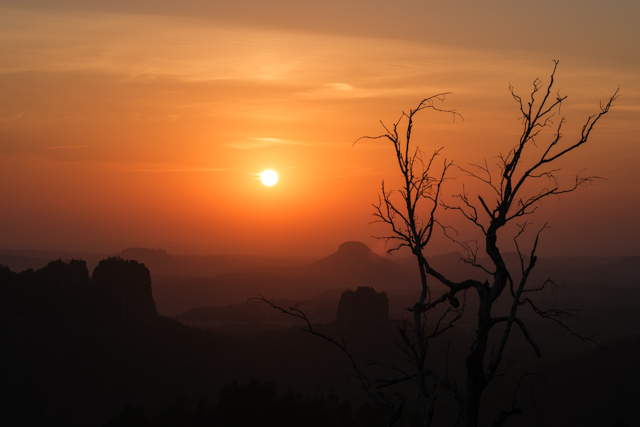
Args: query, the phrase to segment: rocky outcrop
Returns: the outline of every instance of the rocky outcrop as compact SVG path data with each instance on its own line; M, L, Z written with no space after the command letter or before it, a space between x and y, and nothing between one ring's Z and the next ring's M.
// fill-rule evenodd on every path
M152 294L150 272L144 265L133 260L126 260L117 257L113 257L101 261L93 272L93 282L113 305L118 317L127 321L140 321L155 317L157 313Z
M370 287L358 287L356 291L347 290L342 294L337 311L337 318L338 324L344 331L359 331L376 330L389 320L389 301L386 292L379 293Z
M41 282L60 284L71 284L75 285L80 284L87 284L90 282L88 269L84 260L72 260L65 262L60 259L49 262L47 266L36 271L36 275Z

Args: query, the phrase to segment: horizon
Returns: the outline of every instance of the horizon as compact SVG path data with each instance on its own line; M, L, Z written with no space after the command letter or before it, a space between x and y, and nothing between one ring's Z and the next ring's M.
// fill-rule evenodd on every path
M215 257L236 257L310 260L314 262L337 253L341 244L350 242L365 243L355 240L347 240L337 245L332 251L312 254L275 254L222 252L218 253L192 253L172 252L160 247L150 247L130 246L115 250L94 251L86 250L65 250L54 248L14 248L0 247L0 255L7 255L7 253L14 253L44 252L77 255L96 255L112 257L128 250L138 250L163 251L167 256L200 258ZM587 254L571 254L551 255L547 254L539 255L538 258L546 259L567 258L629 258L640 257L640 253L630 253L628 254L605 255ZM395 251L389 254L385 251L381 252L365 244L372 253L386 259L392 260L400 260L413 259L414 255L405 250ZM445 252L435 252L427 254L428 258L458 255L462 258L464 255L459 249ZM517 251L506 251L502 255L517 255ZM524 258L529 256L523 253ZM487 255L479 258L484 259Z

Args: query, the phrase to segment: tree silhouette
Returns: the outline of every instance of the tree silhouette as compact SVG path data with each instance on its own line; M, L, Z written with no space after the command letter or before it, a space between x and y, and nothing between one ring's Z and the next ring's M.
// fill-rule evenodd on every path
M552 121L567 97L552 93L558 61L555 62L548 86L535 78L529 100L524 101L510 85L510 91L522 114L522 133L517 143L505 154L500 154L495 169L486 162L459 169L469 178L478 181L492 193L491 198L470 194L465 190L453 196L454 203L443 201L443 185L453 164L445 159L438 173L433 173L442 148L427 155L411 141L414 119L419 112L429 110L461 117L456 111L438 107L449 93L438 94L423 100L390 127L383 125L385 133L378 136L366 136L358 139L385 139L392 143L402 179L401 189L389 192L383 180L379 202L374 205L374 217L391 231L388 235L380 237L390 244L389 253L404 247L411 249L420 273L421 289L413 306L407 308L412 316L400 329L401 364L386 367L392 375L369 378L348 350L346 342L328 337L316 331L303 313L297 307L277 308L304 321L306 331L332 342L348 356L361 385L375 401L395 408L389 426L407 413L408 394L405 384L410 382L423 426L431 426L438 396L441 391L454 398L456 409L456 426L473 427L478 425L481 398L491 381L505 371L509 364L503 362L504 351L514 329L518 329L537 357L542 357L542 351L521 316L520 309L529 309L536 315L555 322L583 340L567 326L565 321L577 315L574 310L542 309L532 299L535 292L554 286L554 282L531 283L530 277L537 261L536 253L544 225L535 232L526 254L521 240L530 227L527 219L546 198L572 192L596 178L578 173L569 185L560 184L558 161L587 142L595 125L610 109L618 94L618 89L606 103L601 103L599 112L588 117L577 140L568 144L562 144L564 116L555 125ZM448 369L440 370L428 356L433 341L454 328L466 310L471 310L466 298L468 290L474 292L474 340L464 362L462 387ZM438 271L426 258L425 251L438 229L464 249L464 262L478 269L485 279L471 278L457 282ZM462 240L448 227L439 223L438 216L444 209L458 212L478 230L481 240ZM514 398L510 406L496 414L492 425L499 427L511 416L522 413ZM502 251L510 244L515 244L519 263L515 269L507 265ZM507 314L498 316L493 313L498 301L508 305ZM399 390L387 398L376 392L381 387ZM479 252L488 255L491 265L480 265ZM433 280L443 284L434 288Z
M429 425L432 418L437 388L442 388L451 394L458 404L457 426L477 426L481 395L497 374L514 325L518 328L537 356L542 357L541 349L518 313L521 307L526 306L539 316L555 321L570 331L564 321L576 314L570 310L545 310L538 307L528 295L554 284L550 280L532 285L528 279L537 262L536 254L541 232L546 228L546 224L538 230L526 257L518 241L530 225L524 217L534 213L540 202L549 197L572 192L596 178L578 173L572 184L561 186L556 165L558 160L587 142L596 123L610 110L618 91L605 103L600 105L600 112L588 117L576 142L561 146L564 117L554 126L552 120L567 96L551 95L558 62L554 62L549 84L545 88L539 78L534 81L530 99L526 102L509 87L522 115L522 132L519 140L509 152L498 156L497 174L485 163L460 170L488 187L494 197L485 200L480 193L473 197L463 189L462 193L454 196L458 204L443 202L441 188L451 163L445 161L440 175L434 176L431 171L439 150L427 158L420 149L411 147L411 134L414 116L424 109L448 112L456 117L456 111L437 109L434 101L444 101L445 93L424 100L383 134L375 138L385 138L393 143L398 164L404 181L398 199L383 186L380 202L375 207L375 216L393 232L384 238L393 243L390 252L403 247L410 247L420 270L422 285L420 296L413 307L412 338L403 330L404 350L412 365L412 374L383 380L388 384L412 380L426 402L422 407L423 425ZM426 362L430 341L453 326L463 313L456 295L465 294L470 289L477 294L475 339L465 360L466 386L462 391L455 382L430 370ZM449 228L443 227L445 234L460 244L466 253L463 261L479 269L488 279L484 281L470 279L459 282L452 281L430 265L424 254L436 227L442 227L435 216L439 208L457 211L477 228L483 238L480 244L477 240L463 241L451 235ZM516 223L515 233L510 236L515 245L519 261L519 272L508 267L501 251L508 243L506 225ZM500 297L511 299L508 315L494 316L491 311ZM521 411L513 404L509 409L500 412L492 425L499 426L509 417ZM436 322L427 322L427 315L442 303L450 305ZM438 295L432 294L429 278L435 278L447 287ZM481 247L493 264L486 268L478 262L478 252ZM398 134L398 127L403 118L408 121L404 139ZM547 128L553 129L550 140L542 145L543 131ZM536 147L543 150L532 161L528 159ZM417 213L426 208L428 215L423 218ZM496 342L490 349L493 336Z

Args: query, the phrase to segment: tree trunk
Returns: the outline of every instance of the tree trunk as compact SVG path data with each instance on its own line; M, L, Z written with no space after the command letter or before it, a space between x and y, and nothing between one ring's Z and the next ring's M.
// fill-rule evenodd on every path
M490 327L490 321L491 303L489 300L489 295L488 288L479 290L480 299L478 313L478 328L476 332L476 339L469 354L466 359L467 381L461 417L457 424L458 427L477 427L481 396L487 384L484 371L484 359L486 352Z

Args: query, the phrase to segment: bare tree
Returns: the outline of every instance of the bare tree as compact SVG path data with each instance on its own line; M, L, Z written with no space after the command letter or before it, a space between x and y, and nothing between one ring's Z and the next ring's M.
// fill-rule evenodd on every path
M403 366L384 366L397 374L369 379L357 364L343 340L337 341L316 332L298 307L277 308L306 322L307 331L331 341L349 357L362 386L374 399L395 409L391 425L400 417L405 409L406 397L386 400L377 393L377 389L412 382L415 388L415 398L421 413L421 425L432 425L437 393L442 390L457 402L456 427L477 427L481 396L492 380L504 370L503 355L513 330L518 328L537 357L542 357L541 350L519 312L524 306L538 316L554 321L573 333L564 322L576 313L570 310L545 310L537 306L529 295L554 284L551 280L532 285L530 276L537 262L536 252L544 226L538 229L525 255L520 240L530 224L526 220L546 198L571 192L591 182L596 177L577 175L571 184L564 186L560 184L557 161L587 142L595 125L610 109L618 94L617 89L607 103L601 103L599 112L588 117L577 140L561 145L564 116L555 125L552 120L567 97L552 93L558 61L555 61L548 86L536 78L529 100L525 101L509 87L522 115L522 132L518 142L508 153L499 155L496 171L486 163L460 169L470 178L480 181L492 194L491 200L464 192L453 196L456 203L443 202L443 186L452 163L445 160L437 175L433 170L441 149L428 156L411 141L414 117L425 109L460 117L457 112L437 107L449 93L438 94L423 100L390 127L385 126L383 135L358 139L385 139L392 143L402 179L401 189L389 191L383 182L379 202L373 206L376 220L386 225L390 233L383 237L390 245L389 252L405 247L411 249L420 272L421 288L414 305L406 309L413 315L400 329ZM446 372L436 372L428 357L431 342L453 328L467 307L465 294L469 291L477 294L475 337L465 360L464 389ZM431 265L425 255L425 250L439 229L462 246L465 253L463 261L479 269L487 279L452 280ZM470 243L459 240L438 222L437 214L443 210L457 211L477 229L481 238ZM502 252L513 241L519 258L517 271L507 266ZM510 416L521 413L514 400L511 407L498 413L492 425L501 426ZM499 299L509 301L506 315L496 316L492 311ZM481 249L491 260L491 267L480 265L478 255ZM445 286L438 294L432 284L434 279ZM511 236L505 226L516 225ZM550 138L543 130L551 129Z

